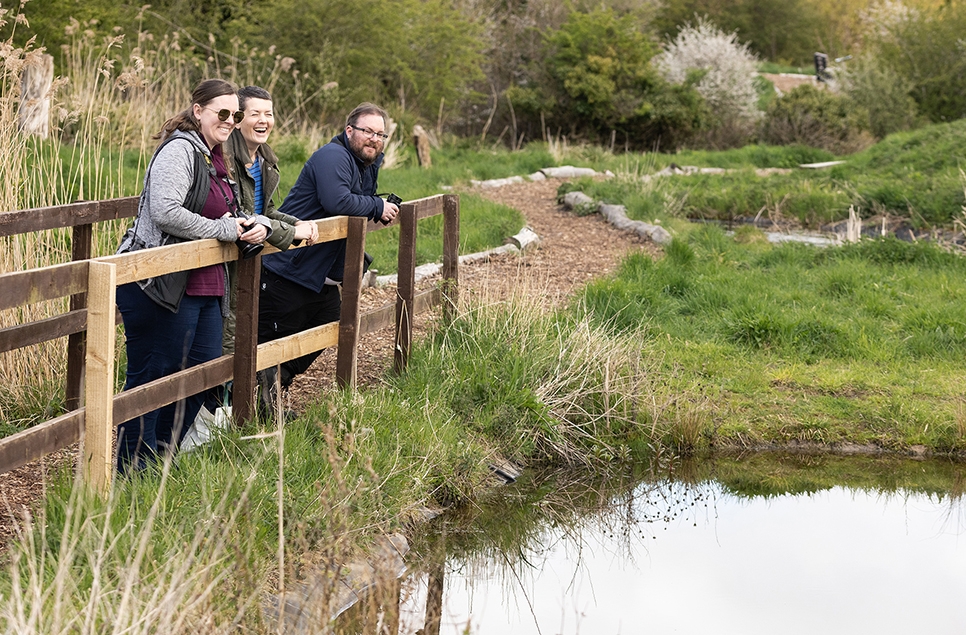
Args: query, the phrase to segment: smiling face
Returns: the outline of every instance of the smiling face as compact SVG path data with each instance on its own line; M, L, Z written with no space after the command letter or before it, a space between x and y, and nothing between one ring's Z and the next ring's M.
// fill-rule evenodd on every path
M193 113L199 124L201 134L210 149L228 139L235 126L233 119L230 115L226 121L219 121L218 112L225 109L232 113L238 110L238 100L236 95L233 93L216 97L204 105L194 103L193 108Z
M348 125L345 130L351 151L366 165L372 164L383 150L384 141L376 135L371 138L363 131L367 130L379 133L385 133L386 125L382 117L377 114L367 114L359 117L355 125Z
M245 118L238 126L246 142L249 152L253 158L259 146L267 141L274 124L273 101L257 98L248 98L245 104Z

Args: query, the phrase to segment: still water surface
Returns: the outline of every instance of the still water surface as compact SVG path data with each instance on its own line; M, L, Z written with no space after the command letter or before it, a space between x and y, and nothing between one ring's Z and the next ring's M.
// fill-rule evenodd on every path
M808 494L736 495L714 480L688 485L671 479L661 483L642 483L614 497L600 509L564 520L533 502L538 520L517 543L488 544L486 534L495 531L493 522L477 530L476 549L448 544L446 563L436 571L443 574L440 634L575 634L598 635L647 633L718 634L777 634L898 633L966 634L966 515L959 495L835 486ZM430 575L415 572L404 589L400 634L424 629ZM507 512L504 523L522 522L517 515ZM437 537L438 544L455 540Z

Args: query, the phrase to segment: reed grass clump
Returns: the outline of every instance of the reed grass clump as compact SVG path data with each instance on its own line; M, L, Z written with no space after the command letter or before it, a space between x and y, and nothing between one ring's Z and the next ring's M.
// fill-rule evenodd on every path
M618 459L626 459L647 450L651 432L644 422L653 403L652 388L660 380L654 371L658 363L637 336L621 336L587 322L545 312L523 292L512 300L467 309L429 342L414 350L413 361L406 374L392 381L398 392L427 394L427 401L444 410L461 426L485 440L492 453L518 462L546 462L573 465L603 465Z

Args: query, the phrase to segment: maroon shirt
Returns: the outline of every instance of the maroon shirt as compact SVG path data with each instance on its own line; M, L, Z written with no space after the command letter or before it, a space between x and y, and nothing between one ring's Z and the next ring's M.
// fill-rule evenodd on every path
M216 176L211 177L208 197L201 214L207 218L214 219L220 218L230 211L234 195L233 191L227 180L227 173L220 143L212 149L211 154L212 164L215 169ZM190 271L185 295L194 296L211 296L222 297L225 292L225 268L223 264L215 264Z

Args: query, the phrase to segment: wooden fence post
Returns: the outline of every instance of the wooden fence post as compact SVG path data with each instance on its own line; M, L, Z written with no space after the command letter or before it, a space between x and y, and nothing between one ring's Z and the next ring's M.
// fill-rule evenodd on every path
M431 154L429 137L425 130L418 123L413 129L413 137L417 155L417 160L420 167L429 169L431 166Z
M340 388L354 388L356 384L357 364L357 353L360 325L360 301L362 285L367 218L362 217L349 217L348 222L346 252L342 290L342 297L336 370L336 380Z
M237 278L235 340L233 364L232 397L232 410L233 420L237 423L250 421L254 414L257 360L259 296L261 260L261 255L247 259L237 260L236 274Z
M86 368L86 398L85 431L83 442L83 474L86 481L94 490L105 493L110 487L114 469L113 439L114 435L113 409L115 342L116 335L115 312L116 286L116 265L92 260L89 264L89 277L88 338Z
M443 305L442 310L444 323L449 323L456 315L458 303L458 278L460 222L459 195L445 195L443 201L444 230L443 241L443 258L442 275L443 279L442 294Z
M67 351L67 374L65 392L66 401L65 405L68 411L75 410L81 406L83 391L85 357L87 336L86 331L73 333L68 336ZM81 261L90 259L92 251L93 224L76 225L72 230L71 257L72 261ZM69 310L73 311L87 308L87 293L80 293L71 296Z
M400 373L408 364L412 338L412 314L414 307L415 284L416 234L417 225L416 206L410 203L404 203L399 206L400 231L398 255L396 316L396 332L394 358L394 370Z

